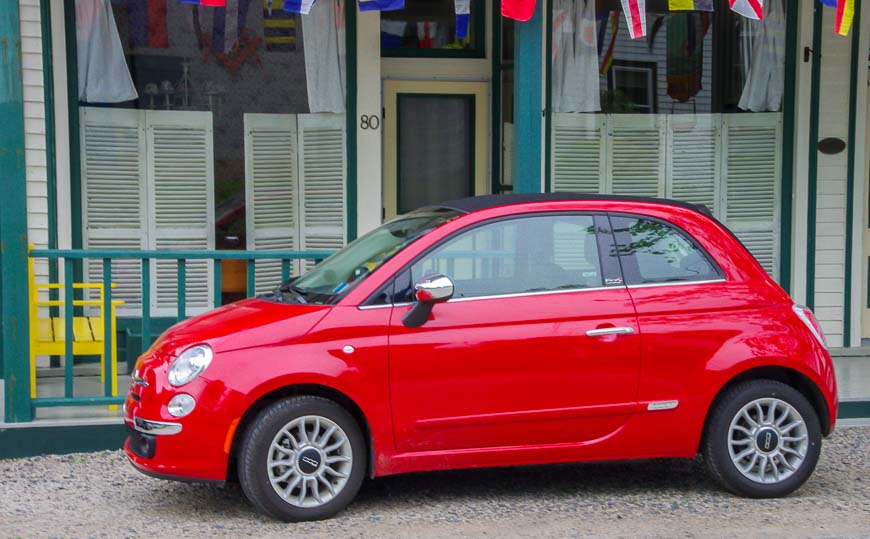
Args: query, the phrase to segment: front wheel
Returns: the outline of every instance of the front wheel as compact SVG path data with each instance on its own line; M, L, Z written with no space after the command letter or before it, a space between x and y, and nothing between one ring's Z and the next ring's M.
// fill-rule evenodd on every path
M811 475L819 459L821 443L821 430L817 414L806 398L791 386L772 380L754 380L732 387L713 405L704 438L703 450L710 474L727 489L737 494L754 498L768 498L785 496L798 489Z
M315 396L300 396L278 401L262 411L246 433L239 452L238 471L241 486L246 496L259 510L285 521L303 521L324 519L332 516L347 506L357 493L364 477L367 459L365 442L356 421L345 409L332 401Z

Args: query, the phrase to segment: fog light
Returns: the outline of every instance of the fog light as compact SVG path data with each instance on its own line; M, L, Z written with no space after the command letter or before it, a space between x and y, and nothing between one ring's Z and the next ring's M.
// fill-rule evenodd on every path
M186 416L195 408L195 400L191 395L182 393L175 396L171 399L167 407L169 413L173 416L179 418Z

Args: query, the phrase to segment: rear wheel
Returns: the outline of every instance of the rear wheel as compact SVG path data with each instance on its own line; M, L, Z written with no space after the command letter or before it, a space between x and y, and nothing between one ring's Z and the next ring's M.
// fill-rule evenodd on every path
M785 496L799 488L812 474L820 455L821 433L819 420L812 406L802 394L790 386L773 380L754 380L732 387L713 406L705 434L703 448L710 474L727 489L739 495L756 498L765 498Z
M284 521L318 520L332 516L348 505L359 489L365 473L366 447L360 429L353 417L343 408L330 400L311 396L299 396L279 401L262 411L246 434L239 452L238 471L241 485L248 499L260 510Z

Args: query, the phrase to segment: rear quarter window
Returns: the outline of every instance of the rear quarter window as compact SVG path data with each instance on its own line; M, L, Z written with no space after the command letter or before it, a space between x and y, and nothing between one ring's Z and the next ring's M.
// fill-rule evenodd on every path
M631 216L610 216L611 222L627 285L719 280L725 276L711 257L696 241L683 231L672 225L656 219Z

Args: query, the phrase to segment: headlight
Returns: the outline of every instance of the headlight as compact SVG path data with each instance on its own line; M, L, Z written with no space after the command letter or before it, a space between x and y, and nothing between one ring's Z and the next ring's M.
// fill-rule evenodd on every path
M202 373L209 365L213 357L212 349L207 345L202 344L192 347L186 350L173 361L169 370L168 377L170 384L177 387L189 383Z

